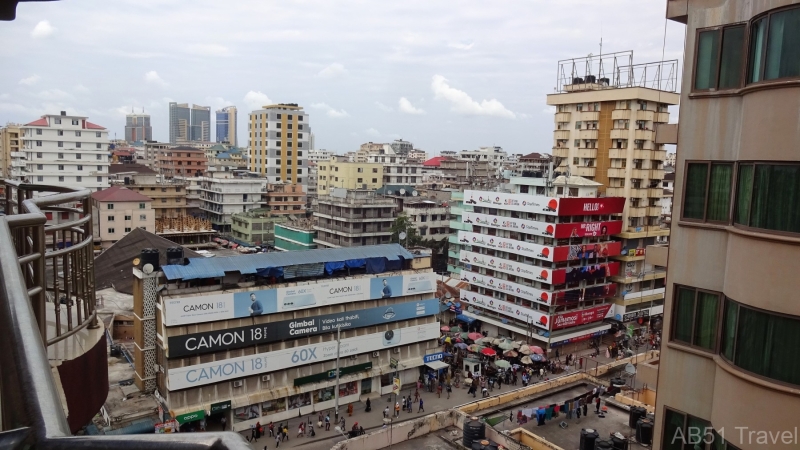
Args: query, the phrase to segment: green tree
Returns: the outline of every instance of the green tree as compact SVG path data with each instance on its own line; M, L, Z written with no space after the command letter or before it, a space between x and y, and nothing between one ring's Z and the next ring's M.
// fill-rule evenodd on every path
M409 217L402 212L395 220L390 229L392 233L391 240L394 243L400 243L409 246L415 246L422 242L422 240ZM402 232L406 232L406 238L401 241L398 236Z

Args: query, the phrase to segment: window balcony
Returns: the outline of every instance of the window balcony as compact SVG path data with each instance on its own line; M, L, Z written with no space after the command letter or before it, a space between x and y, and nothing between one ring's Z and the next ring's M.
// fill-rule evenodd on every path
M580 158L585 158L596 159L597 155L597 149L593 148L581 148L577 149L577 154L576 156Z
M560 112L555 114L555 122L571 122L571 112Z
M609 168L608 171L608 177L611 178L626 178L627 176L627 168Z
M628 139L630 134L630 130L628 129L612 129L610 132L610 138L613 139Z
M630 120L631 118L631 111L632 110L628 109L620 110L622 109L612 110L612 120Z
M638 207L630 206L628 212L629 217L646 217L647 215L647 208L642 206Z
M598 121L599 119L599 111L582 111L577 113L578 118L576 120L584 122L589 121Z
M635 131L634 138L637 140L653 141L654 139L654 131L650 130L636 129Z
M569 148L565 147L555 147L552 149L552 153L554 157L565 158L569 157Z
M609 158L614 159L627 159L629 154L629 149L625 148L621 149L612 148L610 149L609 150Z
M554 131L554 139L558 140L562 140L569 139L570 135L570 130L558 130Z
M593 177L595 176L596 168L594 167L578 167L574 170L573 174L578 176L585 177Z
M596 140L598 139L598 130L594 129L582 129L579 133L579 139Z

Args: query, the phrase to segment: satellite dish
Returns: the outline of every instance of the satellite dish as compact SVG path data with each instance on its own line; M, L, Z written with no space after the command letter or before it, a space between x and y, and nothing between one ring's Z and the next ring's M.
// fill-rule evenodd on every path
M146 274L150 274L153 272L154 268L152 264L148 263L142 267L142 271Z
M473 313L474 313L474 308L471 306L468 307L468 312Z
M636 373L636 369L634 365L630 363L628 363L625 367L625 372L631 375L635 375Z
M140 258L134 258L132 262L132 263L134 266L138 266L140 263Z
M387 190L386 193L388 195L392 195L393 191L391 190Z
M398 236L400 240L405 239L407 235L405 232L400 232Z
M419 195L418 191L414 190L412 192L412 196L416 197L417 196Z
M404 189L400 189L399 192L400 195L404 195L406 194L406 190Z

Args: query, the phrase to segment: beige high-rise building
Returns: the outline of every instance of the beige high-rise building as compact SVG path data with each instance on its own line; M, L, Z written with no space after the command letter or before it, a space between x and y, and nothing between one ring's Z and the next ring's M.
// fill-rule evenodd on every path
M547 95L547 104L555 107L553 156L556 171L584 177L602 184L600 195L626 198L621 231L614 236L622 242L622 255L612 258L621 262L620 274L610 278L618 284L612 315L619 320L663 314L666 268L645 263L645 250L648 245L667 241L670 231L661 225L661 201L663 194L664 163L667 153L663 144L657 142L655 134L656 127L669 121L668 106L678 104L679 96L675 91L677 84L677 60L634 65L632 50L560 61L557 79L557 93Z
M249 116L249 138L250 158L249 165L250 171L259 173L271 183L276 182L285 182L304 185L308 185L308 175L307 154L310 149L309 141L310 135L309 115L298 104L276 104L264 106L262 109L251 112Z
M4 127L0 128L0 178L10 178L15 175L12 172L18 172L15 176L21 177L22 168L26 167L24 163L18 163L18 167L13 167L12 162L12 153L19 153L22 145L20 125L16 124L8 124Z
M672 233L670 241L664 331L658 383L654 449L799 449L798 420L800 416L800 304L797 300L800 284L795 268L800 257L800 168L798 113L800 102L800 2L794 1L667 0L667 18L687 25L678 138ZM699 429L704 443L685 443L685 438Z

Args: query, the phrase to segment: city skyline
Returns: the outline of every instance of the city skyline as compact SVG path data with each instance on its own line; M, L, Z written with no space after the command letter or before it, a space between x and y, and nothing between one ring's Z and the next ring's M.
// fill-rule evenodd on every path
M552 116L544 98L555 86L557 60L600 52L599 43L603 39L603 53L633 49L636 62L661 60L665 22L657 8L640 9L634 1L618 1L612 6L587 2L575 8L518 4L500 10L475 3L453 11L440 4L373 5L366 9L354 4L316 6L317 14L297 22L306 8L257 4L226 9L213 4L198 4L199 10L216 12L209 16L240 22L237 33L200 39L197 43L186 43L168 25L179 15L186 18L182 6L160 6L156 15L132 3L65 5L26 4L0 36L34 36L5 51L10 58L25 53L37 56L0 74L5 89L0 90L0 121L25 122L55 111L91 116L108 126L111 138L125 136L122 120L132 105L151 114L154 140L168 142L168 101L191 101L216 109L235 104L245 115L270 103L299 103L315 121L316 146L343 153L365 142L389 142L404 135L434 156L441 151L500 145L510 153L549 152L552 146ZM93 28L82 26L98 14L142 20L142 37L133 44L122 28L112 26L101 38ZM683 27L668 23L664 59L681 58ZM48 72L49 65L68 56L81 58L84 52L96 61L56 75ZM186 23L198 35L215 26L204 17ZM257 16L287 18L270 24L270 32L262 32ZM226 66L226 83L219 82L216 67ZM238 136L247 135L246 121L239 121ZM92 71L94 64L102 64L109 72ZM475 33L478 29L498 30L492 33ZM350 26L360 33L342 32ZM414 14L415 20L402 20Z

